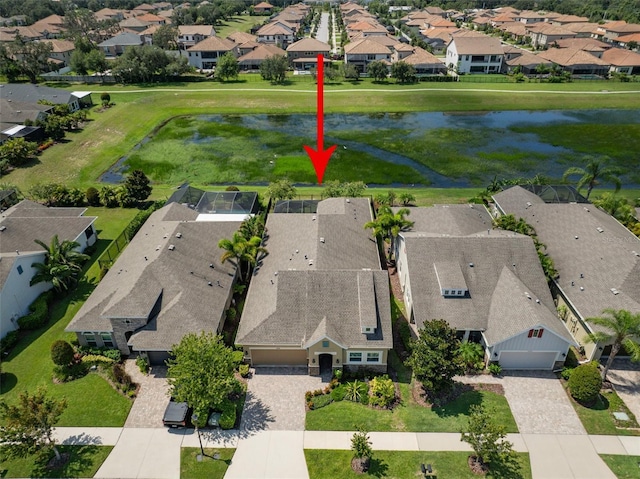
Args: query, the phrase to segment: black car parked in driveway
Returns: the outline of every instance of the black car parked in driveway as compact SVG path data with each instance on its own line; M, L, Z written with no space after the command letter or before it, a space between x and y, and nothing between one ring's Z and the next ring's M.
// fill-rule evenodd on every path
M186 402L176 402L172 399L171 399L165 410L163 421L164 426L175 428L179 428L186 427L190 425L191 410L188 406Z

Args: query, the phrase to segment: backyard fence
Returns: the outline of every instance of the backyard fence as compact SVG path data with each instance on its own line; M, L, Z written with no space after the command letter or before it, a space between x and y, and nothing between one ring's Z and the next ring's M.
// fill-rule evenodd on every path
M115 239L111 243L99 258L98 263L100 270L109 269L113 263L117 258L124 248L126 247L130 240L127 233L128 228L124 228L126 229Z

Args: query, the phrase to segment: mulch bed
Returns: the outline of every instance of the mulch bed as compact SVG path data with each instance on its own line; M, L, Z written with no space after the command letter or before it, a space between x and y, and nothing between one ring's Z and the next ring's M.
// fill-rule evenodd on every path
M416 380L412 389L412 395L415 402L421 406L431 408L443 405L458 398L463 393L471 391L489 391L504 396L504 389L502 385L498 384L479 383L475 384L467 384L456 382L452 390L448 393L434 398L429 396L425 390L421 382Z
M485 475L489 471L489 467L486 463L476 461L476 456L468 456L468 463L469 467L474 474L481 475Z

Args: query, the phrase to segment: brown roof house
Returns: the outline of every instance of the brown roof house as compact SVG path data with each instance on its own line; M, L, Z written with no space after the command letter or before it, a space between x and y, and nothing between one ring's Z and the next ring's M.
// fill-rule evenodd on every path
M368 199L333 198L319 202L315 213L272 213L267 220L269 239L265 245L269 252L253 274L235 342L243 346L246 358L254 366L305 366L312 375L329 373L336 369L367 369L386 372L388 351L393 347L388 273L382 270L376 243L362 226L373 217Z
M177 41L179 50L184 50L210 37L215 36L216 32L213 25L178 25L178 37Z
M39 239L48 245L55 234L61 242L66 240L75 241L80 244L80 252L97 241L97 234L93 225L96 217L83 216L86 208L48 208L40 204L27 200L23 201L3 211L0 216L0 338L5 336L7 332L17 329L17 319L27 313L29 305L43 292L52 288L51 283L39 283L31 286L30 281L37 271L32 264L44 261L46 251L33 240Z
M538 56L560 66L566 71L574 75L592 75L605 76L609 73L610 64L594 55L579 49L563 48L552 48L538 54Z
M188 333L210 332L221 333L227 309L230 305L236 273L236 267L229 262L220 263L221 251L217 246L220 239L230 238L240 225L240 221L197 221L200 215L197 211L177 202L172 202L152 214L98 285L65 330L76 333L79 343L84 346L117 348L126 356L132 352L145 353L153 364L162 364L169 356L169 350Z
M411 47L410 45L400 44L395 48L396 52L396 61L403 61L413 66L415 69L417 76L440 75L447 75L447 67L440 59L427 51L419 47ZM411 50L407 52L407 46Z
M74 42L67 40L52 39L50 40L41 40L44 42L48 43L52 45L52 50L49 57L59 63L60 67L69 66L72 54L75 49Z
M601 316L605 308L628 310L635 314L640 313L640 240L614 218L591 204L575 192L572 187L564 186L555 188L551 186L527 187L516 186L494 195L495 205L495 214L512 214L517 218L523 218L535 228L539 240L546 245L546 251L553 260L559 274L552 284L552 290L561 318L574 338L583 348L588 359L595 360L610 353L610 343L590 343L585 341L587 335L600 330L600 327L589 322L589 318Z
M447 48L446 55L446 64L449 69L459 74L474 73L501 73L504 54L499 38L485 36L483 37L467 37L457 36L452 39Z
M253 5L253 10L255 13L264 14L268 14L272 12L274 7L274 6L266 2L261 2L254 6Z
M575 38L578 34L561 26L553 25L546 23L539 23L531 26L527 26L527 30L531 40L531 44L533 48L542 49L552 47L557 41L570 38Z
M411 208L410 219L415 222L411 231L400 233L396 244L397 272L402 288L406 310L414 329L420 329L426 321L443 318L458 332L459 339L479 343L484 347L486 363L499 363L503 369L534 369L551 370L563 364L570 345L574 343L568 331L558 317L533 241L530 237L499 230L492 230L492 218L482 205L438 205L428 208Z
M386 46L368 38L363 39L355 42L349 43L344 47L344 59L346 64L353 64L360 73L366 73L367 65L373 61L384 61L390 64L392 52L390 48Z
M214 68L219 58L230 52L236 55L236 44L229 40L214 36L211 36L192 46L187 49L189 64L195 68L208 70Z
M309 71L317 68L317 56L322 53L325 65L330 64L330 56L331 47L325 43L313 38L304 38L288 46L286 51L288 59L293 66L294 70L301 71Z
M640 54L635 52L618 48L611 48L604 52L601 57L604 62L611 64L610 72L623 73L630 75L635 75L640 74Z
M260 65L268 58L276 56L286 56L286 52L275 45L269 44L262 44L256 43L254 47L238 58L239 67L243 71L256 71L260 69Z
M257 41L261 43L267 43L274 44L279 47L285 49L295 41L295 29L283 22L274 22L263 26L256 32L257 36Z

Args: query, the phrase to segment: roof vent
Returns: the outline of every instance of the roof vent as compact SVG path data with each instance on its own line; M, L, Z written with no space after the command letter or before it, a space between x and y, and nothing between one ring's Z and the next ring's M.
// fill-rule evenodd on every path
M347 203L350 203L350 199L348 197L346 200Z
M604 231L604 229L600 227L598 227L596 228L599 233L605 232Z
M175 249L175 245L171 244L168 247L169 250L172 251Z
M4 225L0 226L0 231L4 231L8 228Z
M320 241L321 243L325 243L325 239L324 237L320 237Z
M611 288L610 290L614 295L618 295L619 293L619 291L615 288Z
M165 233L163 237L164 239L168 238L168 234Z
M212 286L212 282L209 281L207 284L209 285L207 286Z
M526 203L527 207L531 207L532 205L532 203L530 202L528 202Z
M531 295L527 292L524 292L525 296L529 299L532 299Z
M161 246L159 245L157 245L155 250L158 251L160 250Z
M314 263L313 259L310 259L308 263L310 265L308 266L312 266Z
M576 235L574 238L577 240L580 238Z
M580 289L580 291L584 291L584 287L581 286Z
M538 299L537 299L534 301L538 304L540 304L540 300Z
M470 262L472 263L469 263L469 267L474 267L474 263Z
M315 221L317 219L316 215L313 215L312 217L312 221Z
M590 212L589 208L585 206L584 209L586 212Z
M584 278L584 274L582 273L580 273L580 278Z
M182 237L182 233L181 232L177 232L179 233L176 233L175 237L177 238L181 238Z

